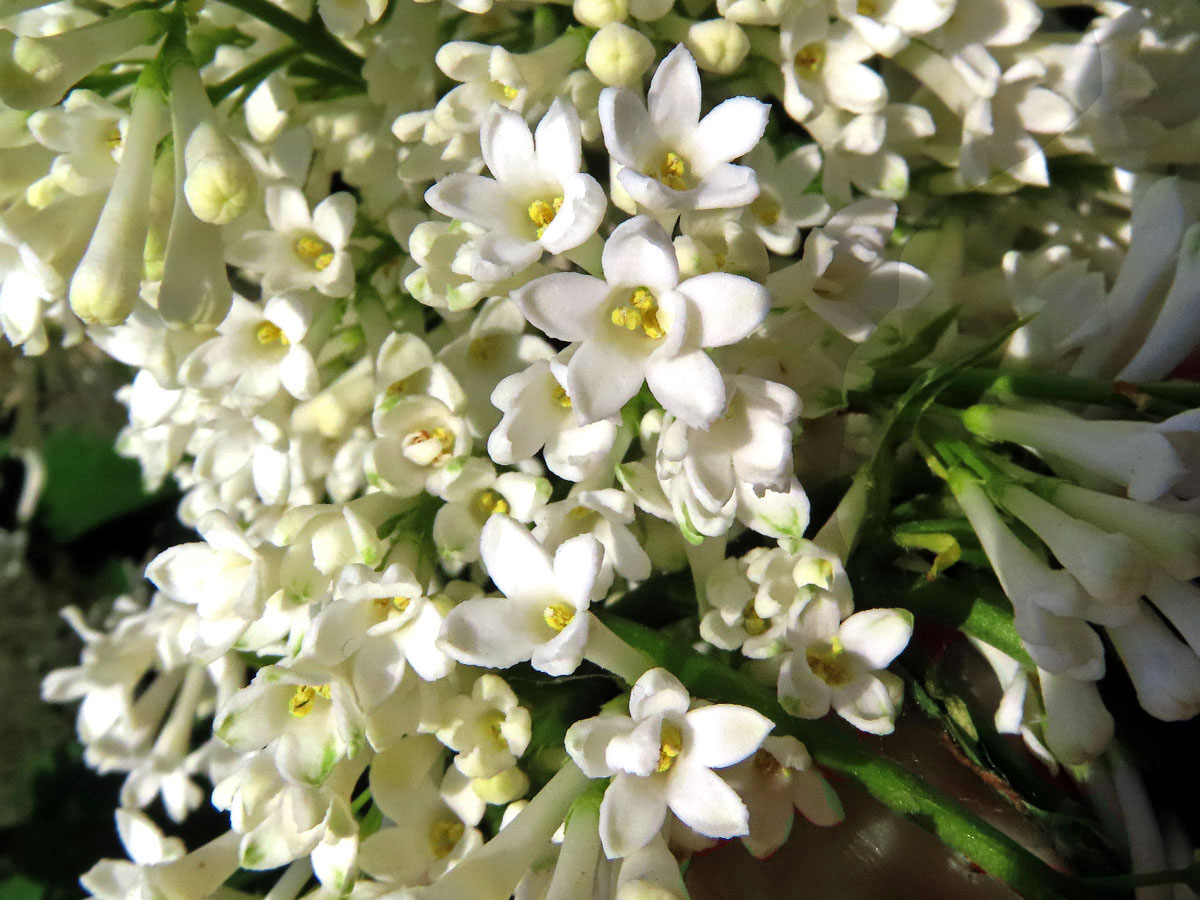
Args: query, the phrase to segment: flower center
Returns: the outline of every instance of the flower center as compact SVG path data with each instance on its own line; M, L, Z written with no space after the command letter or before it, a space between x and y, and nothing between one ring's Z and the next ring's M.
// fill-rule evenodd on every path
M769 777L787 773L777 758L767 750L759 749L755 754L752 760L752 764L755 770L764 776Z
M685 178L688 171L687 162L684 157L673 150L666 152L660 161L657 171L651 171L644 173L654 178L673 190L685 190L688 186Z
M762 634L768 629L769 625L767 621L757 614L755 606L755 600L751 599L745 606L742 612L743 618L743 628L750 636L757 636Z
M416 388L416 381L417 377L415 374L393 382L387 386L385 393L391 397L400 397L412 393Z
M468 355L473 359L479 362L487 362L491 360L495 342L492 335L486 335L472 340L468 347Z
M658 763L656 769L657 773L664 773L671 768L683 749L683 736L682 731L678 725L672 722L664 721L660 728L660 747Z
M510 102L518 98L519 93L518 89L499 81L493 81L492 86L499 94L503 96L505 100Z
M381 621L389 617L393 612L402 613L407 610L411 602L411 598L399 596L389 598L387 597L375 598L373 601L373 606L378 617Z
M432 430L420 429L409 434L402 440L402 451L405 457L416 465L424 466L441 465L453 454L456 441L455 436L447 429L441 426L436 426Z
M762 224L768 226L773 226L779 221L782 211L782 206L776 195L769 188L761 187L759 195L750 205L750 210L753 216Z
M834 636L827 646L814 645L806 650L806 660L812 672L829 686L839 687L851 682L854 677L851 655L844 648L839 638Z
M547 625L557 632L560 632L574 620L576 610L565 602L558 602L546 606L543 611L543 618Z
M873 18L877 14L878 9L874 3L869 0L858 0L856 7L856 12L861 16Z
M665 335L665 331L660 324L657 317L659 309L654 296L647 287L638 287L632 293L626 305L618 306L611 311L610 320L613 325L631 331L641 330L647 337L656 340L660 339Z
M435 823L430 827L429 838L430 850L435 858L442 859L449 855L461 839L465 831L463 823L456 821L440 821Z
M286 346L290 345L290 341L278 326L268 320L263 320L256 328L255 335L257 340L260 345L267 346L276 343Z
M471 504L474 517L481 522L486 521L493 513L506 514L510 511L510 504L499 492L492 489L486 489L478 492L473 499Z
M293 247L296 257L318 272L325 270L333 261L335 254L332 246L314 233L309 232L301 235L294 242Z
M553 400L561 407L567 409L572 409L572 402L565 388L560 385L556 385L552 392Z
M289 710L292 716L299 718L303 718L313 711L318 697L330 700L330 684L318 685L302 685L297 687L289 701Z
M803 47L794 57L794 66L800 75L813 75L821 68L825 59L825 49L822 43L812 43Z
M122 145L123 139L119 127L113 127L106 137L106 145L110 151L118 149Z
M562 205L564 199L561 195L548 202L543 199L537 199L530 204L527 211L529 218L537 228L536 236L540 239L549 225L553 222Z

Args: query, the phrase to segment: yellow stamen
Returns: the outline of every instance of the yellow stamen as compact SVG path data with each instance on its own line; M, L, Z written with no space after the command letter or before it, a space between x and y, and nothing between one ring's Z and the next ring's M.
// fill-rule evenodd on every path
M822 67L825 57L825 49L822 43L812 43L803 47L794 57L794 65L799 74L814 74Z
M473 359L480 362L484 362L489 361L492 355L494 341L491 336L484 336L473 339L468 347L468 355Z
M507 514L510 510L510 503L498 492L491 489L486 489L477 493L472 501L473 513L478 520L485 521L493 514Z
M497 82L498 86L499 86L504 97L509 101L515 100L518 96L519 92L517 88Z
M687 171L687 163L681 155L674 151L668 151L664 155L659 165L658 171L647 173L669 188L676 190L684 190L688 187L685 178Z
M632 293L626 305L614 308L610 315L610 320L613 325L631 331L641 330L647 337L656 340L660 339L665 335L665 331L658 321L657 314L659 308L651 291L644 287L638 287Z
M757 636L762 634L769 628L769 623L756 613L755 602L752 598L745 606L743 610L743 628L750 636Z
M257 326L255 334L259 344L266 346L275 343L279 343L284 346L289 346L290 342L286 336L278 326L268 320L264 320Z
M553 397L559 406L568 409L572 408L572 402L565 388L560 385L556 385L553 391Z
M755 770L763 775L768 777L782 774L786 775L787 771L776 757L766 750L760 749L755 754L752 760L752 764Z
M668 771L682 751L683 747L683 735L679 725L665 720L660 727L660 747L659 758L656 771L662 773Z
M323 271L333 262L335 255L332 246L313 233L306 233L297 238L294 244L294 251L297 257L317 271Z
M452 852L463 836L465 829L463 824L458 821L440 821L433 824L430 829L429 839L431 852L438 859L444 858Z
M114 127L107 136L106 141L106 145L110 150L114 150L120 147L123 143L123 139L119 127Z
M869 0L858 0L856 10L859 15L867 17L873 17L877 14L878 10L875 4Z
M851 657L842 644L839 638L835 636L830 641L827 647L813 646L807 649L806 657L809 667L815 675L831 687L840 687L852 681L854 674Z
M289 701L289 710L292 716L299 718L303 718L309 714L315 706L318 697L330 700L330 684L316 686L310 685L302 685L297 687Z
M780 219L782 211L782 205L773 193L767 188L762 188L759 195L750 205L750 211L758 221L767 226L775 225Z
M416 376L411 376L392 382L386 389L386 394L391 397L397 397L409 394L416 388L414 382Z
M535 200L529 206L527 212L530 219L537 227L537 238L542 237L546 229L554 220L562 205L564 199L561 195L548 202L542 199Z
M545 606L543 613L543 618L547 625L559 633L575 618L575 609L563 601Z

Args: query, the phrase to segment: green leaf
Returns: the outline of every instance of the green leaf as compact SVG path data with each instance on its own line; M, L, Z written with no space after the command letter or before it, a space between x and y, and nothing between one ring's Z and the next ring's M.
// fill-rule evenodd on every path
M0 882L0 900L41 900L45 892L46 886L21 875L14 875Z
M65 543L126 514L145 507L161 497L163 493L147 494L143 487L140 468L136 461L119 456L111 441L77 430L63 429L49 434L43 449L47 473L46 485L38 507L37 519L55 541Z

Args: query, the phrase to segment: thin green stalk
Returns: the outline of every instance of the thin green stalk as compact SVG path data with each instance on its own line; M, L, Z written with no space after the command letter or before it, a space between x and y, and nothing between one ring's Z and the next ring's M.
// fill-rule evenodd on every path
M273 72L285 66L292 60L304 52L302 47L296 44L290 44L266 55L241 69L207 89L210 101L215 105L243 86L252 91L260 83Z
M309 52L352 77L362 84L361 73L363 59L322 28L319 21L306 22L267 0L220 0L225 4L256 18L286 35Z
M1163 382L1132 384L1097 378L1083 378L1061 375L1006 371L988 368L966 368L956 373L942 396L943 401L950 397L972 401L986 391L1031 399L1074 402L1110 406L1161 415L1171 415L1200 405L1200 384L1185 382ZM904 391L925 371L916 367L875 373L869 393Z
M1082 900L1095 895L1093 889L1054 870L1024 847L903 767L880 756L856 740L854 736L820 721L806 721L789 716L780 705L773 690L724 665L637 623L615 617L605 617L611 630L677 676L695 697L749 706L774 720L777 733L791 734L801 740L821 766L853 778L883 804L936 834L942 841L1029 900Z

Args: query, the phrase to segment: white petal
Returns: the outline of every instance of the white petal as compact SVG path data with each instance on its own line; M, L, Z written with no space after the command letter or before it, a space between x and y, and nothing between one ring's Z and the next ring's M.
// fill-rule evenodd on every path
M841 625L839 636L845 648L866 659L871 669L884 669L907 646L913 630L913 615L906 610L898 609L869 609L853 614Z
M538 124L535 135L536 154L538 165L544 172L553 173L561 182L580 172L581 158L581 138L578 114L569 102L559 96Z
M587 422L593 422L617 415L626 402L636 394L644 379L644 361L624 353L614 344L594 339L581 344L568 365L568 390L575 412Z
M343 249L348 243L355 220L356 210L356 203L353 195L347 192L338 192L329 196L318 205L313 212L313 227L317 234L336 249Z
M716 838L728 838L746 834L749 829L749 815L745 805L735 791L719 776L709 769L693 764L687 760L679 760L671 771L667 788L667 801L671 809L680 820L699 833Z
M745 277L721 272L714 272L693 277L681 283L677 290L687 298L692 307L693 315L689 316L689 323L695 331L697 344L702 347L726 346L741 340L754 331L765 318L770 305L770 296L763 286Z
M719 104L701 120L696 130L692 161L707 168L718 163L729 162L749 152L762 137L767 121L769 105L749 97L734 97Z
M536 600L552 596L557 592L557 583L548 553L524 526L506 515L491 515L482 529L480 552L489 576L501 591L510 597L529 597Z
M661 63L653 76L647 99L649 114L658 133L665 138L687 135L695 129L700 118L701 100L701 81L694 58L681 43Z
M595 179L586 174L574 174L563 178L563 202L554 219L546 229L541 238L542 245L552 253L560 253L579 246L596 232L602 220L607 207L607 198L603 189Z
M577 722L568 729L565 739L565 747L572 759L589 778L608 777L616 772L606 761L606 750L609 743L616 736L628 733L635 725L629 717L615 716L599 716Z
M673 675L664 668L656 668L648 671L641 676L632 688L629 704L631 716L636 720L662 716L672 713L681 715L686 712L690 703L690 698L685 686Z
M677 258L670 238L659 224L647 216L638 216L624 222L615 229L606 242L602 254L602 266L606 281L613 286L645 286L658 295L674 289L678 284L679 272Z
M553 564L555 576L563 595L579 610L586 610L592 599L591 594L599 573L604 554L603 545L591 534L583 534L569 539L559 546L555 553Z
M534 149L533 136L526 122L518 113L497 107L484 123L480 132L480 142L482 155L489 169L499 182L525 183L536 172L537 161Z
M598 111L606 148L613 158L623 165L636 168L648 160L655 150L654 143L655 130L640 97L631 90L623 87L608 87L601 92L598 104Z
M298 229L308 229L312 224L309 208L303 194L298 188L288 185L272 185L265 189L265 202L267 217L273 230L283 232Z
M426 192L425 199L431 208L451 218L473 223L487 229L507 232L516 230L514 203L508 191L495 179L469 174L452 174L441 180Z
M693 745L688 757L700 765L711 768L722 768L741 761L757 750L775 725L770 719L751 709L730 704L718 704L697 709L687 713L686 720L692 731Z
M541 612L536 606L504 598L480 598L466 601L452 609L445 618L438 644L447 654L462 663L495 668L505 668L530 659L534 649L543 641L538 625L542 625Z
M725 405L724 384L719 371L710 358L702 350L696 350L662 361L654 361L646 367L646 381L654 396L666 410L693 428L706 429L721 412Z
M644 847L659 830L665 819L667 808L664 783L658 779L633 776L618 773L607 789L601 804L599 825L602 843L606 856L611 859L627 856Z

